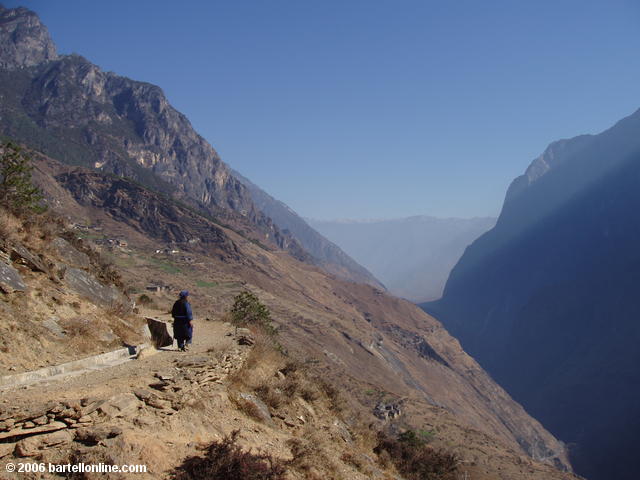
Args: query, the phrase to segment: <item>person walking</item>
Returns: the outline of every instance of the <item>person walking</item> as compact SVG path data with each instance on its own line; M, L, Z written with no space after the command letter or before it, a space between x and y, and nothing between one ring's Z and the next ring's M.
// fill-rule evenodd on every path
M179 350L183 351L187 351L187 345L191 344L193 335L193 327L192 323L193 317L191 306L187 299L189 295L188 291L184 290L179 293L179 299L174 303L171 314L174 320L173 327L174 337L177 342Z

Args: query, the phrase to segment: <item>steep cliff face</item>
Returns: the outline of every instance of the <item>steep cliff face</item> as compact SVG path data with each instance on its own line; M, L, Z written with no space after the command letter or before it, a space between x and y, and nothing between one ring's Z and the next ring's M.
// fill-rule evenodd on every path
M640 372L637 346L640 336L637 319L640 308L636 293L638 282L640 224L636 213L640 207L640 196L637 186L640 175L640 111L597 136L585 136L552 145L510 188L497 226L469 247L451 274L441 301L426 305L427 310L437 315L470 353L521 403L557 436L571 445L575 468L590 479L635 478L635 455L632 447L640 420L638 404Z
M57 58L56 49L45 26L41 24L36 14L24 8L7 9L0 5L0 68L13 69L37 65Z
M38 148L44 153L67 163L86 166L105 172L130 178L200 209L241 231L254 235L255 239L284 249L300 258L309 258L296 240L281 231L274 222L255 207L247 190L231 173L212 147L194 131L188 119L171 106L159 87L105 72L78 55L56 57L53 43L35 14L25 9L3 10L11 28L3 29L3 68L0 72L0 85L3 101L0 107L0 133Z

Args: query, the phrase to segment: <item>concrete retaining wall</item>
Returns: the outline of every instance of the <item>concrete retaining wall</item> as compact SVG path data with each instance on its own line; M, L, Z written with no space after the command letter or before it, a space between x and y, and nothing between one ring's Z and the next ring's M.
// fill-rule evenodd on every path
M0 389L3 389L15 386L32 384L40 381L53 379L55 377L95 368L101 368L115 365L130 360L136 353L140 347L128 347L113 351L58 365L43 368L33 371L0 377Z

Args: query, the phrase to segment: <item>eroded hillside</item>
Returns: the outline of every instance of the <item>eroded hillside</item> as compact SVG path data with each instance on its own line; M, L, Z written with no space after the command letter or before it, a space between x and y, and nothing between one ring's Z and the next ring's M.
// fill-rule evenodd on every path
M177 290L189 288L196 316L196 342L214 334L216 321L228 311L235 295L244 290L252 291L271 309L279 340L289 356L312 366L317 376L341 392L371 431L384 427L396 432L408 427L429 432L434 446L459 454L465 471L477 478L573 478L552 467L568 468L563 447L485 374L438 322L410 303L390 296L373 287L341 281L317 268L297 260L282 251L270 249L197 215L189 218L189 211L173 202L170 210L164 199L126 180L102 175L98 181L93 173L67 167L45 159L38 161L38 180L52 197L50 203L76 222L76 233L94 243L118 268L131 299L151 298L151 306L167 311ZM5 293L3 298L6 304L28 298L37 303L37 296L31 297L30 284L26 292ZM136 213L127 211L133 206L158 215L150 222L136 221ZM183 237L167 236L171 223L183 218L190 220L180 224ZM153 295L145 289L151 285L167 285L168 289ZM136 425L136 435L148 435L145 425ZM105 207L105 190L115 200ZM254 384L252 394L266 394ZM204 442L217 438L214 434L202 437ZM66 190L70 177L76 187ZM162 359L168 352L160 352L154 358ZM355 478L343 473L334 478ZM273 432L261 425L259 432ZM218 411L227 418L230 412Z

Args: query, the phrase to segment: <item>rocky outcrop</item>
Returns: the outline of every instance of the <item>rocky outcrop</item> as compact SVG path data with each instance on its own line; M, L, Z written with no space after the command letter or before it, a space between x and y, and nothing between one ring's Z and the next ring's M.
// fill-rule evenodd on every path
M42 152L64 162L84 166L131 179L202 211L263 243L286 250L300 260L309 261L309 256L295 239L285 233L268 217L255 207L247 190L230 172L211 145L195 132L188 119L170 105L159 87L105 72L78 55L56 57L55 50L46 30L33 12L25 9L2 10L12 30L4 37L5 69L0 71L3 99L0 110L3 120L0 124L1 133L38 148ZM24 59L22 53L30 50L34 50L31 57ZM22 66L31 68L14 71Z
M25 8L7 9L0 5L0 68L13 69L33 66L57 59L56 48L46 28L40 21L36 14Z
M0 289L6 293L21 292L25 291L27 287L17 270L10 265L8 265L0 261Z

